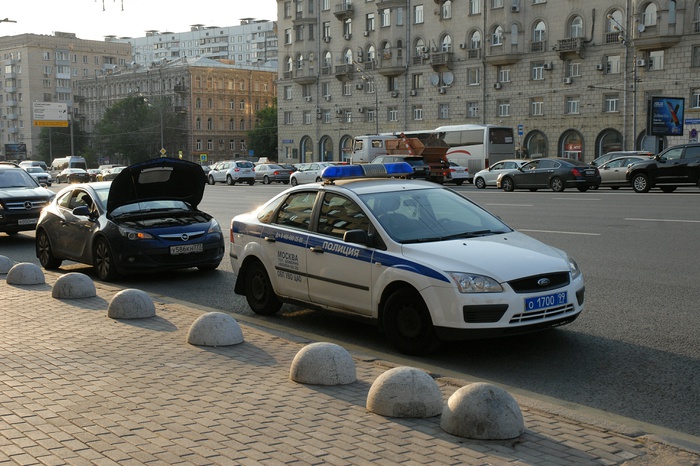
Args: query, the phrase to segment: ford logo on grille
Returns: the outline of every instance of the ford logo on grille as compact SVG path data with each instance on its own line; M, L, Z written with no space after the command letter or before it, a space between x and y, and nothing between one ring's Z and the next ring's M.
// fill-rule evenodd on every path
M546 278L542 278L537 281L537 284L542 287L548 286L551 282L550 283L550 279Z
M25 201L24 204L24 208L28 210L32 209L33 207L33 203L30 201Z
M181 236L181 240L184 242L188 240L189 239L189 235L187 233L183 233Z

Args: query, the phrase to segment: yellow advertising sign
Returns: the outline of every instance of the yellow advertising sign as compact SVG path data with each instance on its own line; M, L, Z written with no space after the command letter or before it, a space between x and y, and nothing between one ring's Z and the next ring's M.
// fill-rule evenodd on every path
M51 127L68 127L68 121L50 120L34 120L33 123L34 126Z

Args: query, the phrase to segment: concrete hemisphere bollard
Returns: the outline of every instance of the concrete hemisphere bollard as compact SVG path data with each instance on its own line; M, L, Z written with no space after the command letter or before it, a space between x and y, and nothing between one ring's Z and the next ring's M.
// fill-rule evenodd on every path
M52 289L52 297L59 299L76 299L92 297L96 296L96 289L94 283L90 277L81 273L72 272L60 276L56 281Z
M43 271L36 264L24 262L26 263L18 263L11 267L7 274L6 281L8 284L23 285L32 285L43 284L45 283L45 279Z
M371 386L367 399L367 406L368 411L385 416L401 418L424 418L440 415L443 409L443 397L437 382L426 372L416 368L408 367L398 367L389 370L380 375Z
M197 318L190 327L187 337L187 343L200 346L227 346L241 344L244 340L243 333L237 321L231 315L221 312L209 312Z
M297 353L291 365L290 372L290 379L299 383L322 385L341 385L356 382L356 370L354 361L348 352L340 346L332 343L324 342L318 342L307 345Z
M13 261L7 257L5 256L0 255L0 274L7 274L11 268L15 265Z
M482 440L499 440L516 438L524 432L524 422L522 413L515 399L503 389L492 384L479 382L465 386L456 391L448 400L443 409L440 426L444 431L457 436Z
M117 293L111 300L108 307L108 317L115 319L139 319L155 317L155 306L151 298L146 292L136 289L126 289Z

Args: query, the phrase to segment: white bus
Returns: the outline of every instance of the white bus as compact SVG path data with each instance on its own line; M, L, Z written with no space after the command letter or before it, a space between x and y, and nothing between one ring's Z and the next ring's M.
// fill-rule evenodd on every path
M504 159L515 158L515 143L512 127L494 125L465 124L443 126L430 130L407 131L403 133L406 137L423 139L433 136L443 139L450 147L447 153L448 160L462 166L468 167L470 176L494 163ZM385 140L398 138L401 133L381 133L377 135L369 135L357 136L354 141L352 163L364 163L371 162L377 155L386 154Z

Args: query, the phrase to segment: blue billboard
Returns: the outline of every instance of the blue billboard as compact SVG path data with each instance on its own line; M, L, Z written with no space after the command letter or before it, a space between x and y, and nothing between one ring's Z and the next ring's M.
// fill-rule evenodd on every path
M648 127L651 135L660 136L679 136L683 135L684 110L684 98L652 96L649 105L649 122Z

